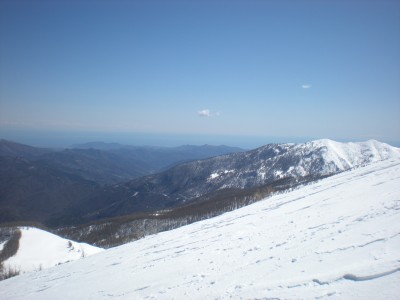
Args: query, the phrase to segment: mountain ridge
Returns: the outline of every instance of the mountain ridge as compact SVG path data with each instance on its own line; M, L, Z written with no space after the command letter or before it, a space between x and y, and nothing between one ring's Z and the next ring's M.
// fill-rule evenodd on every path
M1 221L39 221L50 227L81 224L103 219L175 208L186 205L192 202L211 201L221 194L230 194L234 191L251 190L255 192L258 187L267 187L282 179L286 180L285 187L331 175L351 168L387 158L400 156L400 149L375 141L356 143L341 143L324 139L301 144L269 144L253 150L228 154L179 164L159 173L149 175L128 181L107 185L100 184L98 179L111 174L105 167L98 177L85 176L86 169L79 167L79 159L74 158L79 151L93 155L87 171L92 172L90 166L96 165L96 153L107 155L115 152L104 152L94 149L86 149L66 150L63 159L58 165L40 159L32 161L25 158L11 158L0 157L2 161L0 172L1 182L0 205L2 209ZM58 157L61 152L45 154L45 157Z
M34 158L47 153L55 151L56 150L45 148L40 148L18 143L8 140L4 139L0 139L0 156L13 157L23 157Z
M330 153L325 154L326 158L334 161L338 168L343 170L351 168L355 166L359 166L364 164L386 159L397 156L400 149L389 145L389 144L377 141L372 139L364 142L357 142L341 143L327 139L321 139L310 142L314 145L327 148Z
M180 164L163 172L143 177L121 184L117 185L94 196L91 202L102 203L111 208L106 210L99 208L87 213L85 218L101 215L105 217L110 217L142 211L160 210L178 206L200 198L210 193L226 189L245 189L257 187L284 178L291 178L295 181L310 176L310 180L330 175L359 166L385 159L400 157L400 150L387 144L376 142L340 143L328 140L319 140L301 144L269 144L253 150L219 156L217 157ZM348 163L344 163L346 157Z

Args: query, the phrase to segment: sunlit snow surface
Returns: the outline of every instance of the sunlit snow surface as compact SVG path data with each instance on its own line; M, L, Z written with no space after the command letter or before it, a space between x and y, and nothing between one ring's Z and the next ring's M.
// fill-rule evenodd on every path
M19 248L17 254L10 258L4 262L4 266L18 269L21 273L33 271L54 266L60 264L75 260L101 252L103 249L86 244L67 240L43 230L27 227L20 227L21 237L19 241Z
M0 282L0 299L230 299L276 299L400 299L400 159L391 159L340 174L285 194L277 195L247 207L229 213L168 232L162 233L77 261L39 272L31 273Z

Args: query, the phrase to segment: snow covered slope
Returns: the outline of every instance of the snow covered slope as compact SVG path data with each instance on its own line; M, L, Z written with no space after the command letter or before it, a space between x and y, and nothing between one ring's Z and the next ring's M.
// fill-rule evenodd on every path
M21 237L19 241L19 248L16 254L4 262L4 265L20 270L21 273L29 272L41 269L52 267L59 264L79 259L103 251L103 249L86 244L67 240L46 231L30 227L20 227Z
M306 176L314 176L329 175L382 160L400 158L400 149L375 140L371 140L364 142L358 142L342 143L327 139L322 139L300 144L279 144L275 145L275 155L258 161L259 165L257 171L258 175L262 174L264 178L272 177L274 179L291 176L297 177ZM263 152L271 147L269 144L256 150L263 156Z
M305 146L315 150L320 149L322 150L322 157L328 167L327 172L338 171L343 171L355 167L378 161L394 158L400 158L400 149L375 140L370 140L365 142L349 143L342 143L327 139L313 141L305 144Z
M49 269L16 277L0 282L0 299L231 299L262 299L399 299L400 290L400 159L390 159L336 175L285 194L277 195L257 203L229 213L168 232L161 233L81 260Z

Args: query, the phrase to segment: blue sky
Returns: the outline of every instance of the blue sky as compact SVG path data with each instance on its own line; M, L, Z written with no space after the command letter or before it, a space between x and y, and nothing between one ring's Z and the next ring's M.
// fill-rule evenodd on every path
M330 138L340 140L357 140L376 139L389 142L400 142L400 1L174 1L2 1L0 6L0 134L8 138L29 135L33 139L48 131L59 137L64 133L92 133L97 139L114 134L140 134L189 137L188 142L207 142L207 135L214 144L216 137L274 137L284 141L305 138Z

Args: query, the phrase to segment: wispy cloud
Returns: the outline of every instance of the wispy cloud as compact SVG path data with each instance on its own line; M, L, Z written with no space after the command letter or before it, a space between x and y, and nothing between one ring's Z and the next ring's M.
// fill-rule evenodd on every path
M304 89L310 89L312 86L313 85L307 84L303 84L302 87Z
M210 117L211 113L209 109L206 109L198 111L198 115L202 117Z
M205 109L198 111L198 115L201 117L215 117L220 116L220 113L218 112L212 112L208 109Z

